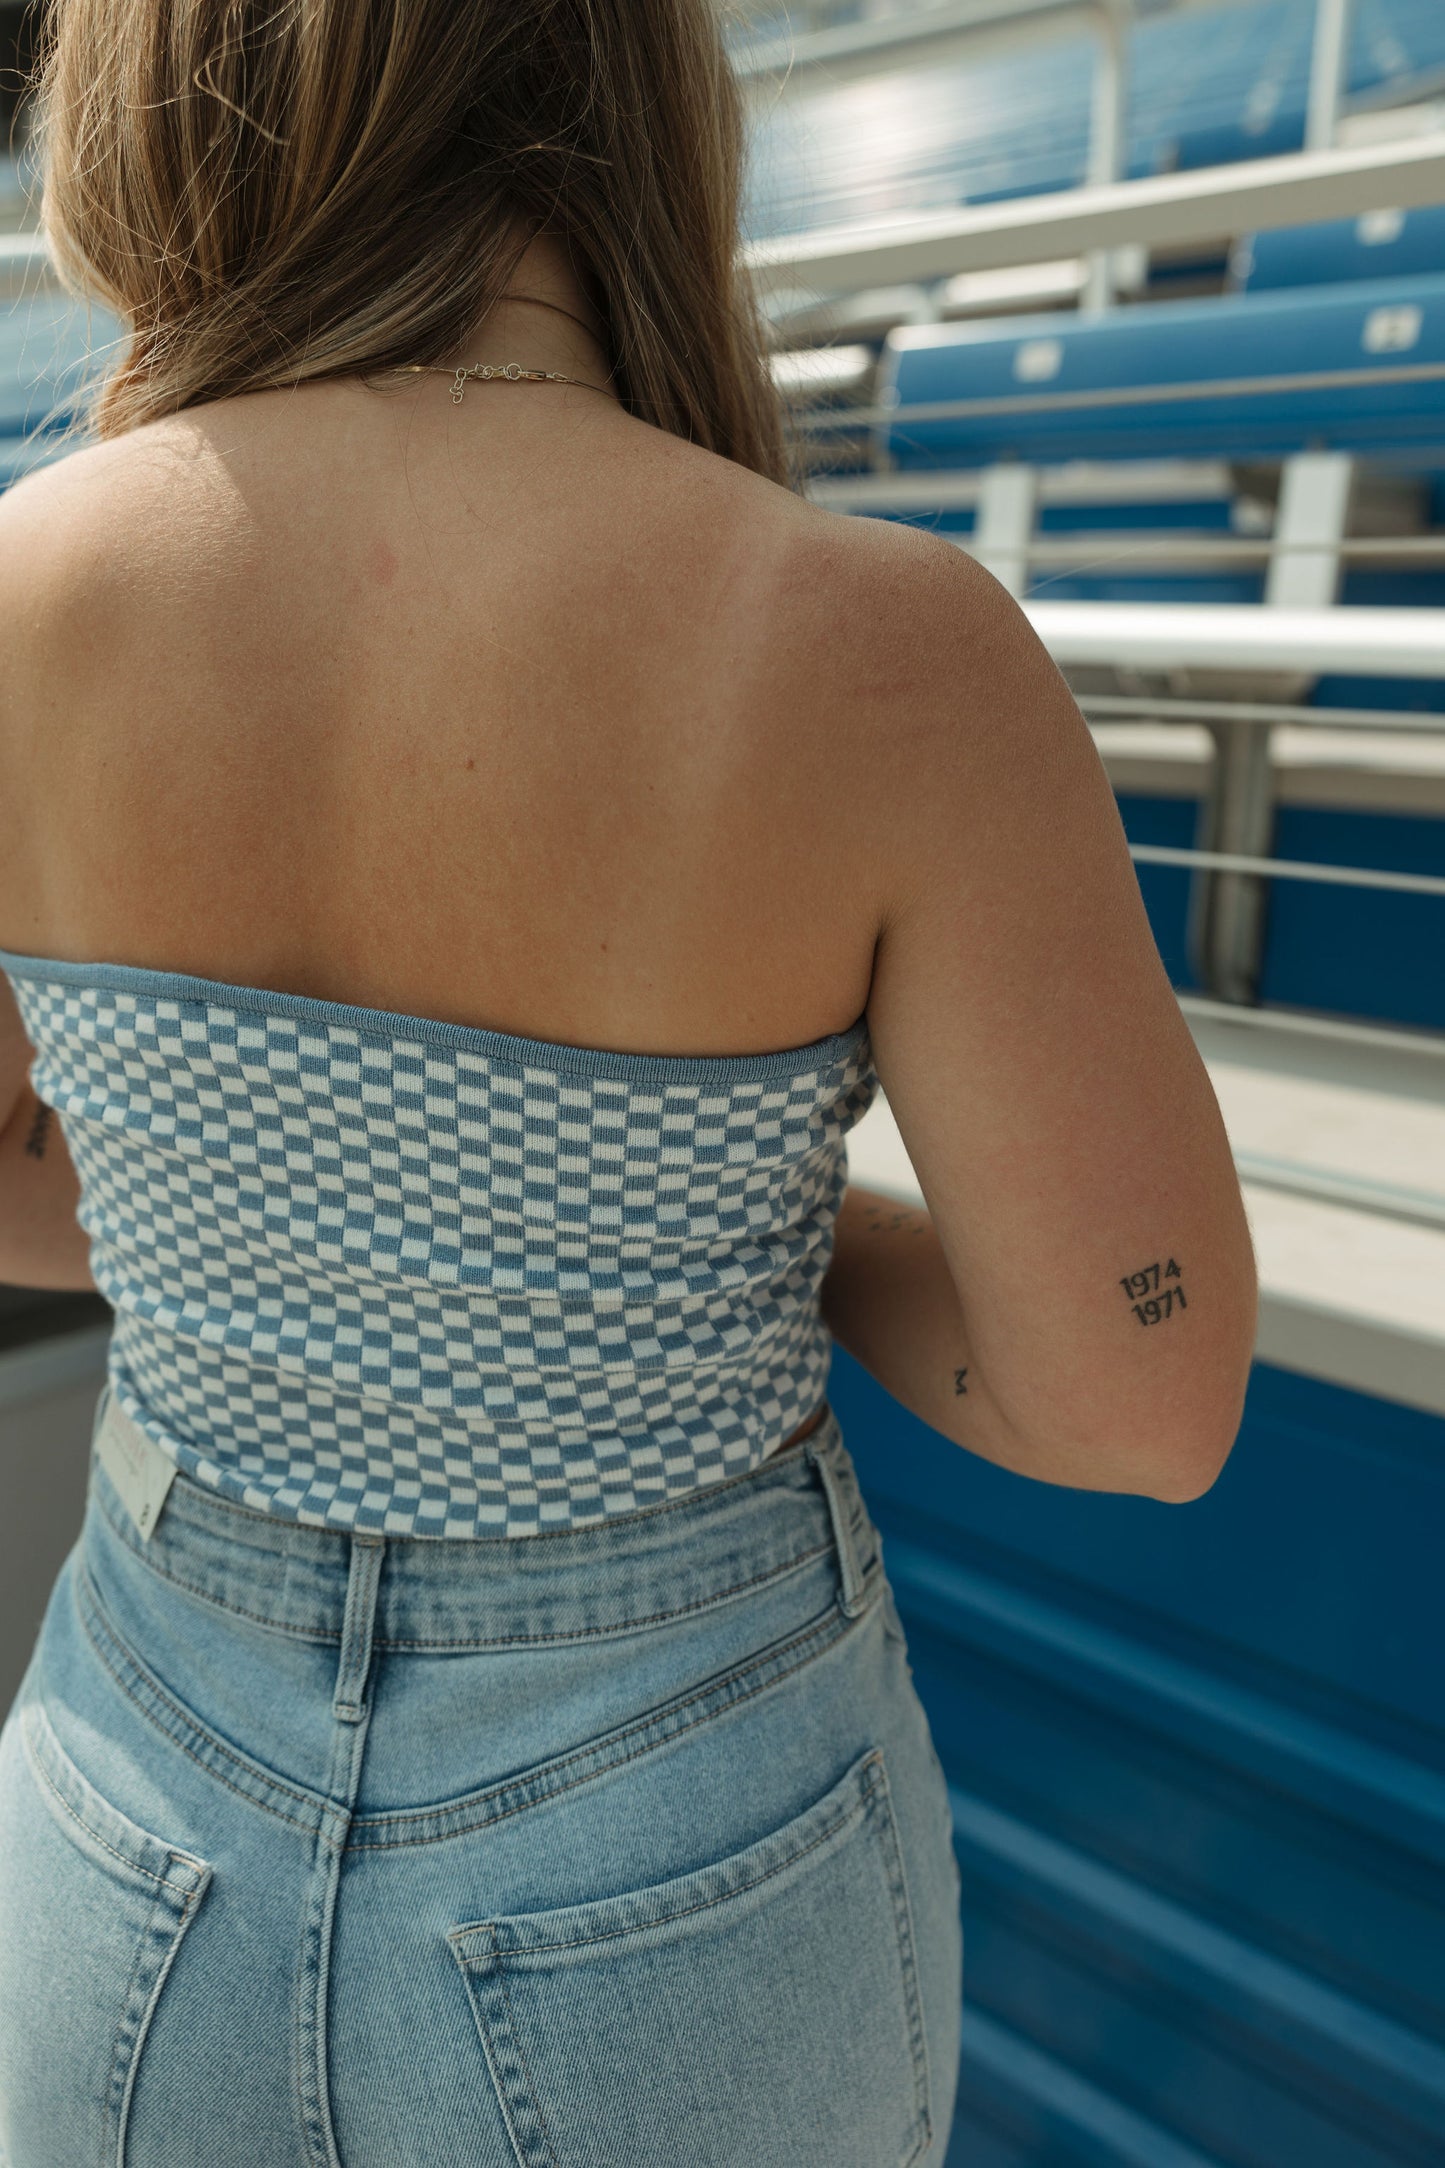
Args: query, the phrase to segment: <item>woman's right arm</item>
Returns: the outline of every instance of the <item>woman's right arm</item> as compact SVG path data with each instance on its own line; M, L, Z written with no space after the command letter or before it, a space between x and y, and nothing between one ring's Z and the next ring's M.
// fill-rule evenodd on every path
M867 1012L875 1065L928 1208L920 1215L863 1194L846 1202L822 1301L837 1338L900 1400L956 1442L1019 1472L1064 1485L1185 1501L1210 1487L1238 1431L1256 1329L1255 1261L1233 1158L1212 1086L1157 953L1110 784L1077 704L1016 603L961 551L932 537L866 520L843 554L866 558L872 619L888 652L860 658L860 681L876 688L867 804L882 908Z

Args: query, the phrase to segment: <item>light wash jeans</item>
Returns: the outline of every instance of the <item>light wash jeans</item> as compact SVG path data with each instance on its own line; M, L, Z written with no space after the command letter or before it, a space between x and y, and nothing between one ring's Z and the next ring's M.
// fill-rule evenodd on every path
M179 1475L144 1542L93 1449L85 1525L53 1588L33 1657L0 1736L0 2158L16 2168L939 2168L954 2105L961 2010L959 1894L947 1796L873 1528L832 1408L814 1433L746 1475L598 1527L509 1539L391 1539L287 1524L226 1502Z

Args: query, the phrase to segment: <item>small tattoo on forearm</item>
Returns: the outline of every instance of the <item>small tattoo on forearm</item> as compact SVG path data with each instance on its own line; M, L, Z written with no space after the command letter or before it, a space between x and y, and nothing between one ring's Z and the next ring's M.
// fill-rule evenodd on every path
M37 1107L33 1122L23 1148L27 1155L40 1159L44 1157L53 1110L42 1101Z
M1157 1261L1139 1271L1123 1276L1118 1283L1131 1300L1131 1308L1141 1324L1147 1326L1167 1319L1177 1306L1180 1311L1188 1309L1179 1264L1171 1257L1164 1263Z
M923 1231L929 1223L927 1215L902 1205L886 1213L881 1207L870 1204L864 1208L866 1232L891 1232L903 1229L909 1231Z
M968 1373L966 1368L957 1368L954 1373L955 1381L954 1389L956 1395L964 1395L968 1392L965 1381Z

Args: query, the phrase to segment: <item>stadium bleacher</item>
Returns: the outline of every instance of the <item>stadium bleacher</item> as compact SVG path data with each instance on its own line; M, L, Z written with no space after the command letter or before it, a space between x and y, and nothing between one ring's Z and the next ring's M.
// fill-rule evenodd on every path
M899 327L886 337L879 402L898 411L882 432L887 464L902 472L920 466L967 466L1007 458L1043 463L1069 458L1280 458L1306 448L1445 454L1445 273L1310 287L1112 311L1107 315ZM945 404L956 411L932 417L917 410Z
M1358 217L1245 237L1234 249L1229 265L1231 290L1251 294L1290 288L1432 277L1445 274L1445 206L1429 206L1408 211L1387 209Z
M1445 1700L1420 1651L1439 1642L1438 1575L1414 1538L1445 1506L1445 676L1261 668L1230 653L1138 662L1120 655L1069 669L1113 784L1157 942L1211 1073L1235 1152L1261 1267L1261 1336L1240 1441L1221 1485L1182 1521L1127 1502L1049 1493L947 1450L842 1356L831 1387L884 1539L921 1686L949 1776L965 1894L965 2056L951 2161L991 2167L1399 2168L1445 2156ZM1147 605L1207 616L1210 605L1436 612L1445 600L1445 205L1223 234L1136 266L1106 313L1088 308L1084 263L1033 266L1040 299L1011 314L994 273L841 292L777 289L769 304L820 503L925 524L979 555L1030 607ZM1086 176L1094 44L1076 34L831 84L822 66L762 102L753 230L786 234L1079 184ZM1295 151L1304 140L1315 0L1156 12L1129 31L1127 176ZM1445 125L1445 8L1412 0L1354 0L1343 133ZM918 1184L885 1105L860 1126L849 1156L853 1178L917 1202ZM1202 871L1200 847L1248 864L1340 870L1341 882ZM829 337L849 342L829 400L808 397L805 357Z
M1014 53L967 55L916 70L902 67L858 83L803 82L761 103L746 229L755 235L795 232L869 218L880 213L1035 193L1079 184L1087 167L1093 44L1075 31ZM1129 33L1125 175L1184 170L1298 149L1303 139L1315 13L1314 0L1223 0L1223 4L1164 12L1135 23ZM1358 0L1352 23L1346 79L1347 97L1361 104L1398 103L1435 93L1445 75L1445 13L1436 0Z

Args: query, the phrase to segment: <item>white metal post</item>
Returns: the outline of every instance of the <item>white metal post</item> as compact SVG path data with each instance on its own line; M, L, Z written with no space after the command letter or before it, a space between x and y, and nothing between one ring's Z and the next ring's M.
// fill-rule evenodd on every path
M1324 451L1298 454L1285 460L1264 601L1267 610L1330 611L1338 599L1342 544L1348 528L1356 465L1348 454ZM1210 791L1201 811L1198 846L1203 849L1267 859L1272 854L1275 810L1272 730L1231 721L1208 724L1215 747ZM1212 992L1226 1001L1249 1003L1256 998L1263 953L1268 894L1264 880L1255 874L1219 870L1196 873L1191 898L1190 942L1197 968Z
M1329 148L1335 141L1341 97L1344 88L1349 44L1351 0L1317 0L1304 145L1307 150Z
M994 575L1012 596L1021 596L1026 590L1038 484L1037 471L1023 463L1001 462L986 470L981 478L974 533L970 553Z
M1101 0L1097 12L1097 32L1086 183L1093 188L1118 181L1122 177L1125 155L1127 91L1127 24L1125 0ZM1080 304L1086 313L1098 313L1108 308L1114 293L1112 251L1103 248L1090 253L1088 281Z

